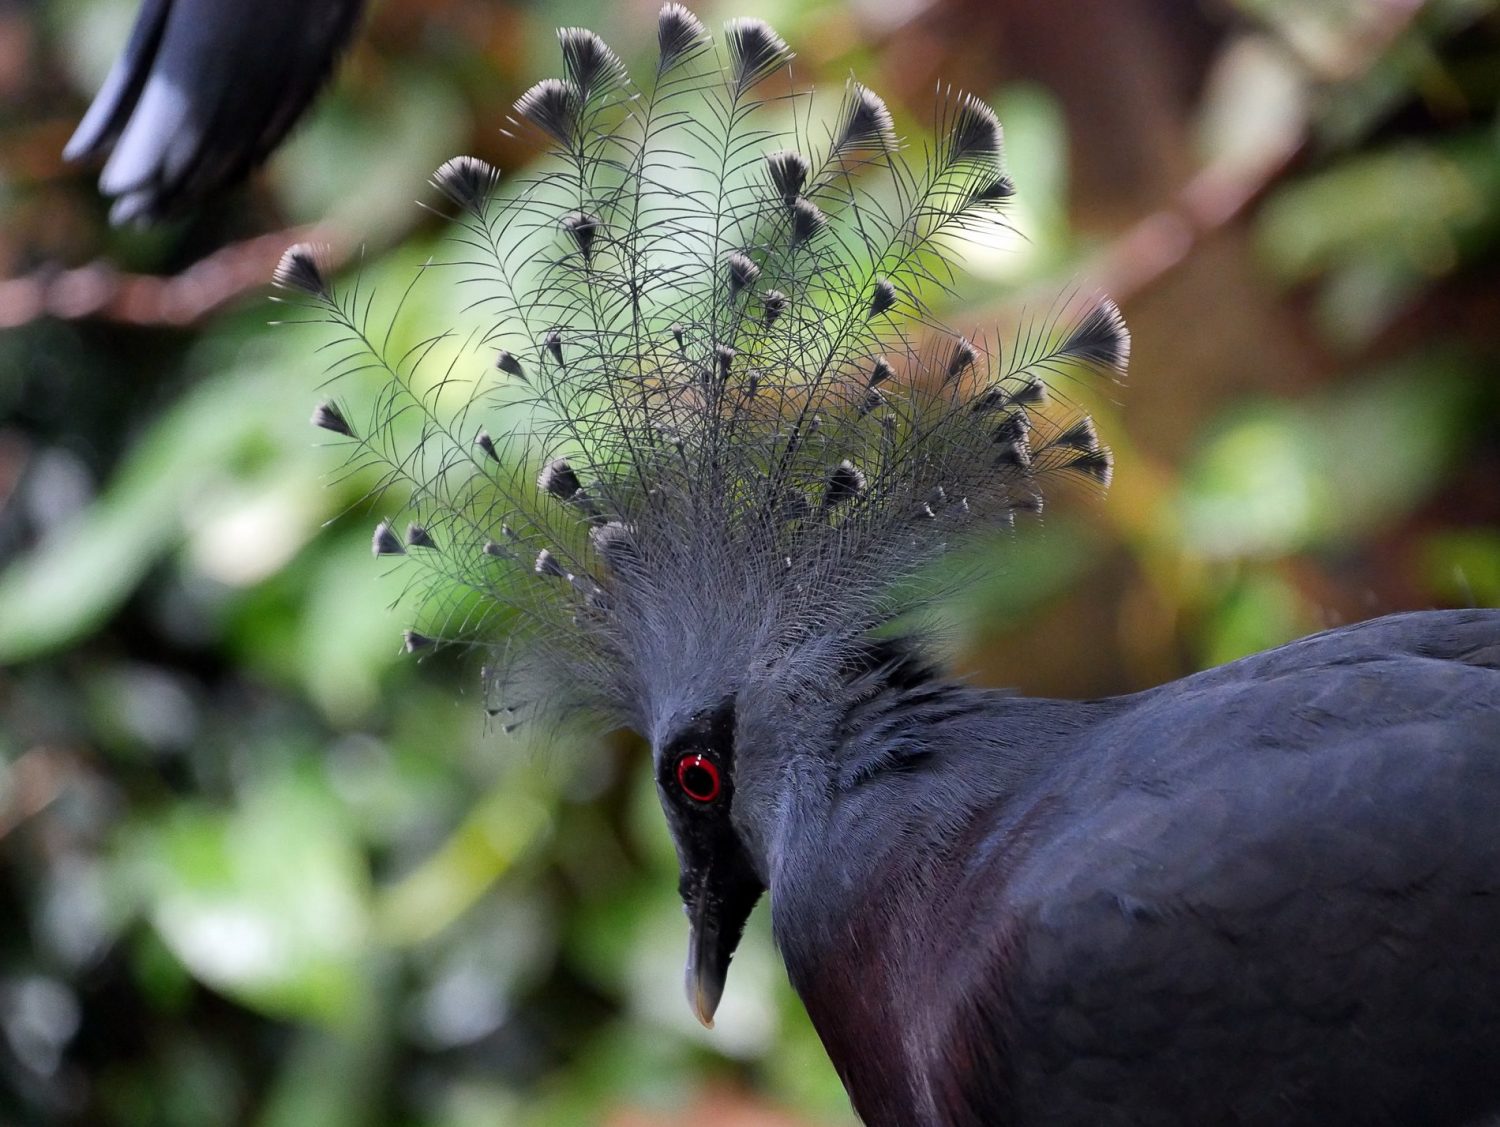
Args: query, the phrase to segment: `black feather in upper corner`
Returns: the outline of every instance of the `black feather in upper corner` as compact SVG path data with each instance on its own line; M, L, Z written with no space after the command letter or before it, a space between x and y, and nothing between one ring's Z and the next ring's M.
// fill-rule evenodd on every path
M365 0L258 0L253 4L224 0L145 0L125 47L65 149L67 160L107 158L99 183L101 192L114 199L112 222L154 222L175 216L239 181L272 151L302 114L330 74L337 56L352 36Z

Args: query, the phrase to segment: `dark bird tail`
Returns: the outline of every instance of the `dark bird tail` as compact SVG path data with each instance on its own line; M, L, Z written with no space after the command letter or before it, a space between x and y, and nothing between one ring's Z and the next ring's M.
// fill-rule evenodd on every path
M110 216L114 222L152 222L175 215L238 181L270 153L297 120L326 79L353 31L364 0L144 0L127 44L64 151L73 161L108 157L100 178L101 191L115 200Z

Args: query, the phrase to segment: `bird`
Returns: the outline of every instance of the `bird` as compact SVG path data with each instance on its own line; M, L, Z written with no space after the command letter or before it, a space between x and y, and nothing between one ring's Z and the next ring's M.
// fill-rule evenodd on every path
M834 106L793 82L791 47L764 20L734 19L715 38L689 9L671 2L659 11L655 70L638 83L602 38L580 27L559 30L563 69L518 98L508 127L537 133L552 149L537 171L509 176L475 157L453 157L432 176L457 248L413 279L455 278L463 310L432 332L405 327L409 303L335 278L320 247L290 246L273 279L294 320L320 324L335 393L317 402L311 420L372 485L373 556L409 577L404 650L421 657L444 645L480 665L486 710L506 732L527 725L563 739L594 724L632 729L648 748L688 919L685 990L694 1015L710 1026L752 909L768 895L774 944L859 1117L872 1127L1472 1124L1500 1109L1500 610L1418 611L1340 627L1139 693L1086 701L1031 698L969 684L935 657L924 613L943 588L932 567L978 535L1022 536L1057 489L1107 487L1114 458L1068 388L1125 375L1131 337L1115 302L1080 290L1000 331L948 325L934 310L973 243L1007 231L1012 184L997 115L975 96L945 91L923 144L903 141L881 96L852 77Z
M281 142L324 84L356 28L365 0L143 0L126 45L63 151L65 159L79 161L107 158L98 181L102 194L112 198L111 219L115 224L150 224L173 218L239 182Z

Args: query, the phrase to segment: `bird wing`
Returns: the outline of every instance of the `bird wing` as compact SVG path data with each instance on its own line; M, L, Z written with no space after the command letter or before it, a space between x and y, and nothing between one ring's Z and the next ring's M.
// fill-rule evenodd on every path
M66 148L69 160L109 155L100 179L101 191L115 198L113 221L154 220L173 214L240 179L275 147L323 84L337 55L351 35L364 0L145 0L126 46Z
M1500 1104L1500 727L1500 611L1400 616L1325 634L1143 695L1098 728L1035 797L1054 812L1007 887L1014 920L1004 977L979 1005L1006 1005L1016 1016L1007 1083L1021 1107L1031 1098L1050 1122L1149 1122L1140 1109L1173 1109L1161 1122L1461 1123ZM975 1036L994 1026L981 1011L967 1021Z
M1201 688L1215 683L1259 682L1329 666L1347 666L1402 657L1419 658L1494 671L1500 670L1500 610L1480 608L1454 611L1421 611L1390 615L1347 626L1330 629L1167 685L1151 694Z

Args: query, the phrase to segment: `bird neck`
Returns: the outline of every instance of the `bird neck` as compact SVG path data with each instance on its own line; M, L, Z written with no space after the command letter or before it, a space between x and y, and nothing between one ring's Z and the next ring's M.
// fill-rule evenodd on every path
M743 700L737 738L737 827L766 884L806 869L806 858L835 841L869 865L889 847L892 833L933 848L942 847L944 834L972 811L1002 805L1038 768L1059 738L1078 726L1091 706L1074 702L1028 699L966 685L921 658L901 642L875 642L847 661L834 694L814 700L780 697L765 701Z
M1005 878L1024 843L1038 777L1101 706L1019 698L968 687L928 670L900 666L871 691L859 693L842 720L836 754L824 764L821 780L807 759L785 775L765 863L775 935L790 977L867 1123L942 1122L944 1062L931 1057L974 1002L975 976L996 971L994 953L1006 949Z

